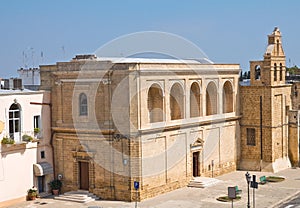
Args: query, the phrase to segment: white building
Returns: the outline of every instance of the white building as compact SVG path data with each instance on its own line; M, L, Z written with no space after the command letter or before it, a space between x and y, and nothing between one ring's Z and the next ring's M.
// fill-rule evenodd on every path
M47 184L53 177L53 172L52 149L50 143L51 132L50 127L50 93L25 90L0 90L0 141L4 138L10 138L14 140L15 144L0 144L0 207L13 201L26 200L27 190L34 185L39 189L39 192L48 192L48 188ZM34 139L31 141L27 141L30 136Z
M22 68L18 70L19 78L22 79L22 83L24 87L24 88L32 90L38 90L38 89L40 85L40 69L38 68L34 68L24 69Z

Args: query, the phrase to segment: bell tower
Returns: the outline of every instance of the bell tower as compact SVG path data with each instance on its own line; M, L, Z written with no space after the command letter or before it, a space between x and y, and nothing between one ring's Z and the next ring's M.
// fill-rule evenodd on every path
M250 71L251 85L260 86L275 86L285 84L285 78L286 70L285 66L286 58L283 50L282 45L281 33L278 27L275 27L271 35L268 35L268 45L265 52L264 56L264 60L260 61L250 61Z
M241 132L239 168L243 170L270 171L275 172L284 169L290 166L290 162L288 156L288 112L291 107L291 86L285 83L285 55L282 47L281 32L276 26L271 35L268 35L268 44L262 60L256 61L250 61L250 85L240 87L241 100L240 98L242 116L241 121Z

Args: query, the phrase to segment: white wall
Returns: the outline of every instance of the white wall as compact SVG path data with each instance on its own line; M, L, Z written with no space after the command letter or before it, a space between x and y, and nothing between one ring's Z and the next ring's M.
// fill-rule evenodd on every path
M37 143L28 143L24 149L19 147L15 147L5 148L13 151L3 152L3 147L1 147L0 162L0 202L18 198L23 197L25 198L28 189L34 185L33 164L36 163L36 157ZM11 149L20 148L17 150L13 150Z
M49 144L51 135L50 124L50 106L46 104L50 102L50 94L43 92L31 92L26 90L20 91L4 90L0 90L0 121L4 122L4 129L2 133L0 133L0 142L4 136L9 136L9 116L8 112L11 105L16 102L21 106L21 134L34 135L34 116L39 115L41 116L41 121L42 129L41 133L42 137L39 141L40 145L36 142L30 142L26 144L17 144L9 146L0 144L0 202L23 197L25 198L28 189L34 185L37 186L37 179L34 175L33 168L33 164L40 162L49 162L52 166L52 154L51 147ZM46 159L40 159L40 150L44 150L46 154ZM31 102L37 103L33 105Z

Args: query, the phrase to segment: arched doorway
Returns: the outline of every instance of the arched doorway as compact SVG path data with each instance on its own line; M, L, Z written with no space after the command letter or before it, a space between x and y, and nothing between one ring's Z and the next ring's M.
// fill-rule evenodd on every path
M202 162L203 158L202 156L202 152L204 144L204 140L200 138L198 138L192 145L191 143L192 160L192 171L193 177L197 177L201 176L201 171L202 173L201 166L203 165Z

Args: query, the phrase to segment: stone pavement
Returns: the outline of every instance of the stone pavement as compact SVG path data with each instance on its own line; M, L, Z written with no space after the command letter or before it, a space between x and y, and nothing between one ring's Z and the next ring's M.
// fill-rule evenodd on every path
M176 190L138 203L138 207L143 208L178 208L182 207L187 208L203 207L214 208L231 207L231 202L220 202L216 200L216 198L227 194L227 186L237 186L242 189L241 200L234 202L234 207L238 208L243 207L243 208L247 207L247 185L245 177L245 171L237 171L217 177L216 178L223 181L211 187L203 188L191 188L187 187ZM277 173L255 172L250 171L249 174L257 174L257 180L261 176L265 175L267 176L274 175L287 177L285 181L276 183L268 183L264 185L259 185L258 189L255 192L255 204L257 208L272 207L278 207L283 202L291 198L300 192L300 168L295 169L288 169ZM126 208L135 208L135 202L103 201L102 200L91 202L84 204L54 200L50 198L47 199L39 199L35 201L29 201L20 203L13 206L9 206L9 208L70 208ZM252 196L254 191L250 187L250 192L251 208L253 201Z

